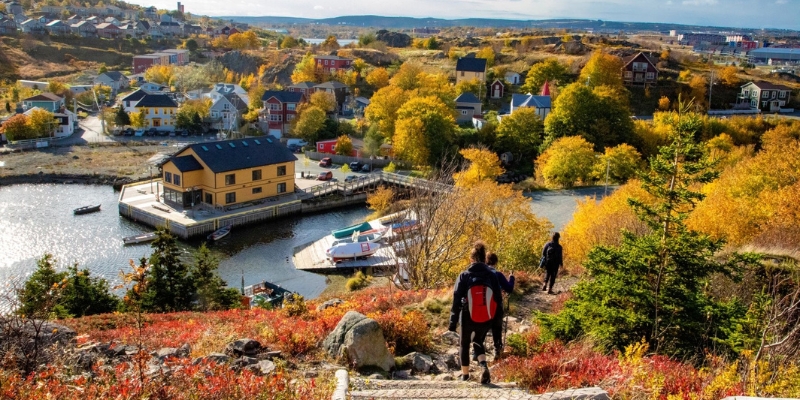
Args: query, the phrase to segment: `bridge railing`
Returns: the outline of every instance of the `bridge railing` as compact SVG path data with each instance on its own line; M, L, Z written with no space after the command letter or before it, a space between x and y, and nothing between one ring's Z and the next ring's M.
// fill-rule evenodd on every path
M363 176L364 178L349 182L327 182L321 185L316 185L302 191L309 197L317 197L337 192L341 192L347 195L361 189L376 186L381 183L385 183L421 189L430 190L441 193L448 193L452 191L453 187L449 185L424 179L399 174L383 172L368 174Z

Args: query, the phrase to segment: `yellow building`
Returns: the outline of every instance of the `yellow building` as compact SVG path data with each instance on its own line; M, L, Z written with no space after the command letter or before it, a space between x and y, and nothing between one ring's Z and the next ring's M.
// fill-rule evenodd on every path
M134 113L144 112L145 120L145 129L154 128L161 131L174 131L178 108L178 104L166 94L145 94L136 104L134 108Z
M187 208L202 203L214 206L228 206L293 193L296 157L290 150L268 138L250 138L208 142L203 142L186 146L161 164L165 203L175 206Z
M465 57L463 58L459 58L456 65L456 82L457 84L463 81L468 81L476 78L481 84L485 83L485 77L487 64L487 60L482 58L469 58Z

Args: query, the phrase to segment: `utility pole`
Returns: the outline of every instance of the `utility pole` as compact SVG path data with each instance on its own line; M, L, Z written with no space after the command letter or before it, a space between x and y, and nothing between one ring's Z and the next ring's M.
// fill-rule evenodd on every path
M711 109L711 100L713 85L714 74L713 67L712 68L710 72L709 91L708 110L710 113Z

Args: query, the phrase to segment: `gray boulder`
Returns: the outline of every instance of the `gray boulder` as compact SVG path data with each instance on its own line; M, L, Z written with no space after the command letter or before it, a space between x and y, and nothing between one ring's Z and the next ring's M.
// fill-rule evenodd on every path
M213 362L219 364L224 364L228 363L231 359L228 355L220 353L211 353L210 355L195 358L192 363L195 365L199 364L203 362Z
M258 341L251 339L247 338L243 338L230 343L226 346L225 353L229 355L234 357L239 356L254 356L258 354L262 349L261 345Z
M272 361L267 360L263 360L253 364L249 365L245 367L257 375L266 376L274 372L276 367Z
M332 307L339 305L343 303L343 300L337 298L326 301L318 306L317 307L317 311L321 311L326 309Z
M412 352L404 357L409 363L411 367L414 372L423 373L429 373L434 365L431 356L416 352Z
M350 311L344 315L335 328L322 343L328 354L336 359L340 359L357 368L372 366L388 371L394 366L394 360L386 345L385 339L378 323L355 311Z
M459 336L456 332L448 331L441 335L442 340L447 344L454 345L460 344L459 343L460 338Z

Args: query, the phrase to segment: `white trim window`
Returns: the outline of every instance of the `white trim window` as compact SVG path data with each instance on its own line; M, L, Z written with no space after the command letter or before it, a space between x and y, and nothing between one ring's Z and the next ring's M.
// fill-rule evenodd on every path
M270 114L270 121L274 122L278 122L282 121L282 116L277 114Z
M647 72L646 75L646 79L649 80L653 80L655 78L655 74L652 72Z
M762 92L762 98L768 98L769 92L765 90L765 91Z
M631 71L625 71L625 78L630 79L633 77L633 72Z
M281 110L281 104L270 103L269 105L270 107L268 108L272 111L277 111Z
M779 98L785 98L786 96L786 92L784 91L780 91L779 94Z

